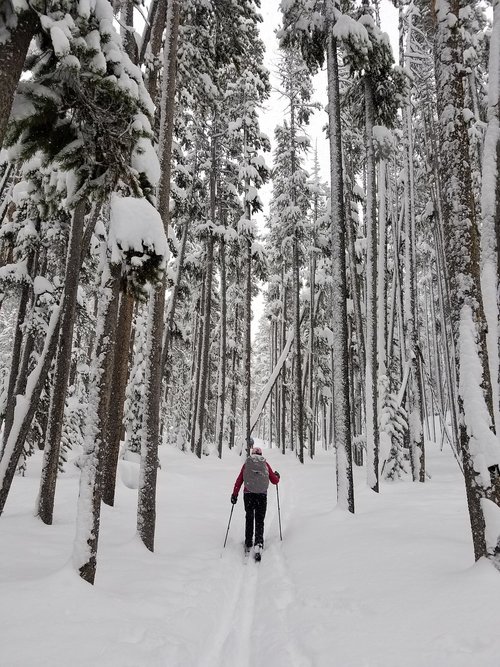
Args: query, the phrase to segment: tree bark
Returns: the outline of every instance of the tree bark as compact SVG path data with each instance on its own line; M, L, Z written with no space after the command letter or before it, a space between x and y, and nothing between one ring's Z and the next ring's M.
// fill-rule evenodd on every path
M203 451L203 442L206 406L207 388L209 376L210 343L212 292L213 270L214 238L212 233L210 232L207 242L206 277L206 281L202 336L202 351L197 417L195 423L195 453L200 459Z
M62 428L67 389L71 364L71 356L82 250L86 201L82 200L77 204L73 213L66 265L64 299L62 305L61 323L54 372L50 403L39 496L37 503L37 514L43 522L50 525L52 521Z
M124 403L129 370L129 361L134 305L134 297L127 292L122 292L120 299L115 337L113 368L111 383L113 398L109 405L109 410L107 444L105 455L103 481L103 491L102 498L104 503L110 506L114 505L117 468L120 444L123 430Z
M367 479L369 487L375 492L379 492L379 445L378 412L377 355L377 296L376 292L377 278L376 250L377 246L375 173L373 138L374 112L372 83L366 76L364 80L365 104L366 177L366 327L366 425Z
M140 477L138 499L137 527L140 538L149 550L153 552L156 518L156 488L160 426L161 385L162 381L161 352L164 326L164 314L166 281L164 277L160 284L156 286L150 304L151 311L148 329L148 342L149 356L146 377L145 397L146 401L144 414ZM160 109L160 122L159 153L161 172L158 190L157 207L162 219L167 239L170 216L170 194L172 145L176 80L177 45L180 7L179 0L168 0L166 19L166 33L164 53L164 70Z
M405 307L404 311L407 339L407 357L411 360L412 374L411 390L408 394L408 402L410 409L409 421L410 443L410 457L413 481L425 482L425 456L422 399L422 382L419 352L418 329L416 257L415 205L413 152L413 142L412 111L411 102L408 95L406 107L404 111L405 145L405 237ZM412 18L410 15L407 42L407 51L412 51ZM409 64L411 69L411 60Z
M220 283L221 305L221 323L219 364L220 372L217 401L218 405L217 412L217 445L219 458L222 458L222 451L224 431L224 425L226 394L226 367L227 345L227 318L226 314L227 302L227 284L226 271L225 242L222 238L220 245Z
M97 340L91 368L89 411L81 470L78 505L76 538L74 544L73 559L81 577L90 584L94 584L97 562L97 553L100 523L102 488L102 479L105 461L104 457L107 447L108 422L115 343L114 339L116 328L120 265L105 268L98 303L97 326Z
M328 110L329 120L332 235L333 310L332 325L334 335L333 339L335 358L333 377L335 409L335 434L337 445L337 499L339 506L354 513L354 492L352 470L352 437L350 425L350 410L347 323L347 292L345 254L345 216L343 186L343 172L338 64L337 57L337 41L328 29L327 44ZM333 2L329 2L329 23L333 21Z
M486 340L486 330L479 273L479 238L472 188L468 133L463 112L465 105L462 77L463 69L463 40L461 30L461 11L463 4L460 0L443 0L435 11L436 27L435 54L438 110L441 118L440 127L441 169L443 177L443 199L442 204L445 246L450 288L451 317L458 378L459 439L464 469L464 475L475 555L476 559L489 555L485 535L485 520L481 501L486 498L499 503L494 491L500 460L500 449L497 438L492 430L493 418L492 394ZM471 371L471 363L481 371L481 379L475 379Z
M11 38L0 44L0 148L3 143L12 106L30 43L38 26L38 18L35 12L30 9L17 16L17 26L9 29ZM13 11L9 1L7 0L8 7L7 12Z
M23 339L23 324L25 323L27 307L32 289L28 283L24 283L21 288L13 345L11 353L11 363L7 393L7 402L4 420L3 437L4 443L8 437L12 424L16 397L16 393L15 389L18 385L19 375L21 371L21 355Z

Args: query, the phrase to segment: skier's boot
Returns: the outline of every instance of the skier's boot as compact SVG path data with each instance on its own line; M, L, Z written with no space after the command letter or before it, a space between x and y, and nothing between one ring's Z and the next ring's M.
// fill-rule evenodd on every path
M263 545L261 544L256 544L255 546L254 553L254 557L256 562L258 562L261 560L261 556L263 548Z

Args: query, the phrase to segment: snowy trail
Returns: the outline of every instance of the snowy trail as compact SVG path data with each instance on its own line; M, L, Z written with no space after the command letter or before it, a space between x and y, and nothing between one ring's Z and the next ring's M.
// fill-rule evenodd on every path
M246 559L233 548L223 560L224 565L231 568L232 576L238 572L233 591L219 615L219 626L205 657L200 657L200 667L249 667L271 664L275 667L312 667L312 663L303 651L294 635L290 633L289 616L297 602L293 592L293 585L284 560L283 545L279 537L279 525L275 487L271 487L268 494L268 509L266 519L266 546L261 563L255 563L251 554ZM281 519L285 525L289 515L293 513L293 483L290 479L287 492L281 494L288 509Z
M201 460L165 447L159 474L157 532L155 554L146 551L135 535L136 491L133 487L133 464L128 464L126 481L118 483L115 508L103 507L96 585L92 588L77 578L70 564L78 483L78 469L70 467L58 484L55 523L48 528L32 516L38 490L41 455L24 478L17 478L9 504L1 519L0 618L2 667L197 667L472 667L499 667L500 577L487 562L473 563L463 482L451 454L435 447L427 451L431 480L423 486L409 481L384 485L379 496L367 489L364 469L356 469L356 516L336 509L334 457L331 451L301 465L293 455L282 456L276 449L265 452L271 466L282 473L279 489L283 534L280 541L275 487L269 488L263 559L259 564L243 558L244 507L241 498L235 508L226 549L221 551L230 510L230 493L243 460L235 453Z
M285 553L286 547L280 539L277 505L270 496L268 500L271 508L267 518L268 532L272 537L267 539L267 545L261 565L261 584L267 594L261 597L255 614L260 621L260 637L264 639L261 643L261 662L256 664L271 664L275 667L312 667L312 663L300 645L297 633L290 633L291 614L299 603L292 580L286 566ZM285 531L294 508L294 480L291 478L285 491L280 494L287 511L282 513L282 530ZM274 487L268 495L275 495Z
M231 596L226 602L225 606L219 618L219 628L208 651L206 657L200 656L200 664L204 667L224 667L236 664L245 667L251 665L252 632L258 575L258 571L254 563L244 560L241 554L240 572L238 582ZM231 557L234 562L238 554L232 553Z

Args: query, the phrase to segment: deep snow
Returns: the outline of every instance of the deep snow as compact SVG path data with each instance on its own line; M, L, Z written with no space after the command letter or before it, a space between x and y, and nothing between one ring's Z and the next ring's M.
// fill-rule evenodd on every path
M72 466L58 483L54 526L48 527L32 516L38 485L40 455L31 462L26 478L16 478L0 524L1 563L0 578L0 665L7 667L271 667L498 667L500 663L500 574L484 561L474 564L462 479L451 454L429 444L428 461L432 477L426 484L385 483L379 496L366 489L363 470L356 469L356 517L335 508L333 453L322 454L302 467L291 453L284 457L276 450L265 451L270 464L281 472L280 496L284 540L280 543L274 486L269 490L265 551L260 565L242 557L243 507L241 496L235 509L226 549L222 548L231 506L229 500L242 460L235 454L200 460L170 448L161 449L162 468L159 477L156 553L145 551L135 534L135 463L123 462L115 509L103 506L96 586L92 587L77 578L70 565L78 488L78 470Z

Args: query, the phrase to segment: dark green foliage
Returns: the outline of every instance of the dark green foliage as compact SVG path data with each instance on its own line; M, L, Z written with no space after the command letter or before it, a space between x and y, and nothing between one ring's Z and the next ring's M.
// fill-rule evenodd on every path
M127 280L127 288L137 299L146 301L149 296L149 292L145 289L147 285L158 283L161 279L164 270L162 265L164 262L164 256L156 254L150 247L143 246L144 250L143 253L132 250L128 250L123 253L126 259L125 263L127 268L126 274ZM139 262L133 261L139 259Z
M403 69L394 66L394 60L391 47L386 34L382 33L369 14L362 14L358 21L366 28L368 49L365 44L360 48L360 40L349 37L342 42L344 50L344 62L349 68L351 75L354 79L346 93L346 103L350 103L354 122L360 127L364 125L364 108L362 100L364 99L363 78L368 76L372 84L374 113L374 124L394 128L397 122L397 110L403 106L409 83L407 74Z
M13 155L17 161L24 162L36 154L40 155L43 166L55 161L63 171L73 171L76 177L75 192L85 183L87 190L112 191L121 179L135 195L152 195L154 184L149 183L147 175L132 169L130 163L132 151L141 137L153 138L147 122L133 122L139 117L150 117L152 107L143 85L141 73L132 64L116 40L116 36L101 15L79 16L77 5L64 4L68 44L65 49L59 45L57 53L49 35L52 24L61 20L64 15L53 5L42 23L47 29L39 35L38 48L25 64L32 74L29 80L20 82L5 142L6 146L15 147Z
M281 48L299 47L302 57L311 72L315 72L324 65L327 38L326 21L324 16L325 6L324 0L317 0L313 3L306 0L296 0L287 3L287 7L283 11L283 26L278 34Z

